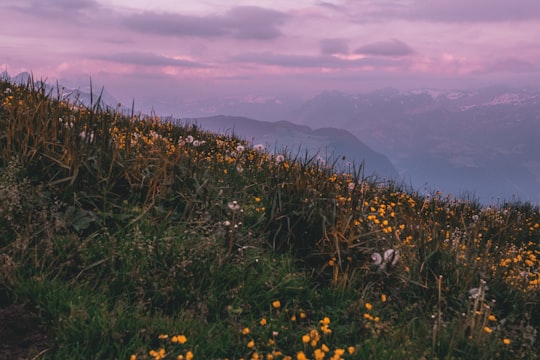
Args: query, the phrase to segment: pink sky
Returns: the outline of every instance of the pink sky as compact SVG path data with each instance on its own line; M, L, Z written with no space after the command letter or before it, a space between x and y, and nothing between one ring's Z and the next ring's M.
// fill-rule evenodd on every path
M263 95L290 94L312 95L325 89L359 92L385 87L408 89L421 87L450 88L504 84L515 86L537 86L540 82L540 0L270 0L181 0L1 0L0 5L0 71L6 70L12 75L26 70L41 78L88 82L89 77L121 99L147 99L158 98L172 101L179 97L224 94L234 95L253 94Z

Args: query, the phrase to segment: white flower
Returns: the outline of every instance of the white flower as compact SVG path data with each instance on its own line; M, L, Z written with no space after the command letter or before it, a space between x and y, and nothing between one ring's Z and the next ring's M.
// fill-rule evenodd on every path
M379 271L384 271L388 268L389 269L397 264L399 257L399 252L393 249L389 249L384 252L382 256L379 253L375 252L370 256L372 260L374 265L379 267Z
M351 181L348 185L348 189L352 191L353 189L354 191L355 186L356 185L352 182Z
M236 149L238 152L242 152L246 149L245 148L243 145L239 144L236 148Z
M88 141L89 143L93 142L94 138L94 132L90 132L88 135ZM87 133L84 131L80 133L81 140L85 141L87 136Z
M195 138L191 135L188 135L186 138L186 142L189 143L193 143L194 139Z
M198 140L194 140L192 144L194 147L198 147L200 145L200 141Z
M264 151L265 147L263 144L257 144L253 146L253 149L257 151Z
M228 206L231 210L236 211L240 209L240 206L236 200L233 201L228 203Z
M378 253L376 252L371 255L372 262L373 260L374 265L380 265L382 262L382 256Z
M285 159L284 155L280 154L278 155L277 155L275 159L276 163L280 163L284 161Z
M223 225L228 227L229 226L231 225L230 221L227 220L223 222Z

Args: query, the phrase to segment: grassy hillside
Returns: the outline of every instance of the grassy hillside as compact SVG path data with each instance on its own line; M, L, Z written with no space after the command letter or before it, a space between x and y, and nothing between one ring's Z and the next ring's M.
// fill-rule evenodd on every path
M340 175L314 159L271 154L241 140L205 132L191 126L172 126L155 117L121 113L98 105L87 107L65 102L36 85L17 86L0 81L0 343L0 357L52 359L374 359L531 359L538 354L540 226L540 210L525 203L503 203L483 208L475 200L450 198L436 193L424 197L395 183L361 178L361 168Z

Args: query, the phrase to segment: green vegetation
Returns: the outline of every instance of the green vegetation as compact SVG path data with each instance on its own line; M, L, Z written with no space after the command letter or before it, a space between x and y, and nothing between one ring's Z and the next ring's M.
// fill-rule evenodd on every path
M530 359L538 354L539 301L540 209L524 203L500 203L487 208L474 201L439 195L422 196L394 182L363 178L361 168L342 175L311 157L291 154L274 155L238 139L202 131L192 126L174 126L155 117L121 113L98 105L87 107L65 102L38 85L17 86L0 81L0 307L21 303L35 311L52 336L46 347L28 356L46 359L436 359Z

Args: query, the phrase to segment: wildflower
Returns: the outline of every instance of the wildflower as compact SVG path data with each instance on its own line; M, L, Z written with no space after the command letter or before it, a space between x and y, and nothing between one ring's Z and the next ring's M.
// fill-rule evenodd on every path
M260 325L263 326L265 326L267 324L267 320L264 318L263 317L260 321Z
M246 327L242 330L242 334L245 335L249 334L250 333L250 329L247 327Z
M137 358L138 357L134 354L133 353L130 357L130 360L136 360Z
M194 147L198 147L200 145L200 141L198 140L194 140L192 144Z
M280 163L284 161L285 159L284 155L280 154L278 155L277 155L275 159L276 163Z
M193 136L192 135L188 135L186 138L186 142L191 144L195 140Z
M305 344L309 343L311 341L311 337L307 334L306 334L302 336L302 342Z
M242 152L246 149L245 148L243 145L239 144L236 148L236 149L238 152Z
M161 334L157 337L160 339L167 339L168 337L168 335L166 334Z
M233 201L228 203L228 206L231 210L235 211L240 209L240 206L236 200Z
M489 334L492 333L493 330L489 327L486 326L486 328L485 326L483 330L485 330L483 331Z
M175 336L170 340L174 343L176 343L183 344L187 342L187 337L184 335L178 335L176 336Z
M368 311L371 311L373 307L370 303L366 303L365 306Z
M272 304L273 308L277 309L281 307L281 304L279 300L275 300Z
M252 340L248 342L247 347L249 348L253 348L255 347L255 343L254 340Z
M190 351L187 351L186 354L186 360L192 360L194 358L194 354Z
M382 294L381 295L381 300L383 303L387 301L387 297L384 293Z
M511 344L511 340L507 338L505 338L504 340L503 338L503 342L505 345L509 345Z
M315 360L323 360L326 354L325 354L323 350L319 349L315 349L313 353Z
M348 184L348 189L352 191L352 189L353 191L355 187L355 183L351 182Z
M307 360L307 358L304 352L303 351L299 351L296 356L297 360Z
M257 151L263 151L265 148L266 147L262 144L257 144L253 146L253 149Z
M488 320L492 321L496 321L496 317L492 314L488 316Z
M350 355L354 354L355 350L355 347L353 346L349 346L347 350Z

